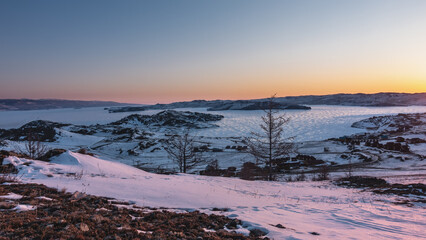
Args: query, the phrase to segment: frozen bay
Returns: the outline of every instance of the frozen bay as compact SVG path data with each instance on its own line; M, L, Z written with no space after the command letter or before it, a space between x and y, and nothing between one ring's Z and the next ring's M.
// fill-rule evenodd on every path
M426 112L426 106L392 107L367 107L345 106L313 105L311 110L289 110L280 112L291 118L290 122L286 127L286 136L290 137L295 136L295 141L303 141L320 140L348 135L365 131L365 130L351 127L352 123L367 118L374 116L390 115L401 113L417 113ZM0 128L15 128L33 120L46 120L65 123L89 125L92 124L103 124L118 120L124 117L135 113L148 115L156 113L163 110L151 110L138 112L116 113L110 113L102 108L94 108L68 109L40 110L28 111L0 111ZM181 111L189 111L200 112L225 115L224 119L216 123L219 127L215 128L196 130L195 134L199 136L220 137L234 137L244 136L253 131L259 130L260 116L264 115L262 111L208 111L204 108L175 109Z

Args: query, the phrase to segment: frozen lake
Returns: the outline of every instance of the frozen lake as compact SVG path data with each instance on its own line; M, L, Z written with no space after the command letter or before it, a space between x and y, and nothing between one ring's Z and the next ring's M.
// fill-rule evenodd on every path
M289 123L286 127L286 136L294 136L296 141L300 141L319 140L362 132L365 130L350 127L352 123L372 116L386 115L402 113L413 113L426 112L426 106L394 107L365 107L313 105L311 110L289 110L280 112L291 119ZM13 128L18 127L32 120L47 120L59 122L85 125L98 123L103 124L118 120L130 114L138 113L147 115L156 113L162 110L155 110L127 113L110 113L102 108L83 108L79 109L62 109L46 110L24 111L0 111L0 128ZM253 131L259 130L260 116L264 115L263 111L220 111L210 112L203 108L190 108L185 109L175 109L181 111L193 111L225 115L224 119L218 122L219 128L197 130L196 134L200 136L221 137L240 136L244 136Z

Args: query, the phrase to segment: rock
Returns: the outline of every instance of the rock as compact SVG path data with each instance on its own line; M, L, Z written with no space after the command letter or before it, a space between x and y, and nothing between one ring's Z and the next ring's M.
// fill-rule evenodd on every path
M56 217L60 217L62 214L63 213L59 210L57 210L53 212L52 215L52 216Z
M283 229L287 228L285 227L281 224L277 224L276 226L275 224L275 227Z
M217 233L223 235L227 235L229 232L224 229L220 229L216 231Z
M14 208L16 205L16 204L8 202L0 202L0 209L6 209L6 210Z
M50 150L43 156L39 158L39 160L46 161L50 161L50 158L61 155L61 154L66 152L68 150L62 149L53 149L51 150Z
M239 224L240 224L238 220L232 219L234 220L232 220L225 226L229 229L237 229Z
M250 234L248 234L252 237L259 237L264 236L268 233L264 231L256 228L257 229L254 229L250 230Z
M229 208L218 208L214 207L213 209L212 207L212 211L220 211L225 212L229 211Z
M97 223L99 223L103 221L104 221L108 220L101 215L93 215L91 218L91 220Z
M35 120L37 121L32 121L20 127L20 128L4 130L1 133L0 138L5 139L16 141L28 140L29 138L33 140L45 142L51 142L56 140L56 132L55 128L63 127L69 124L62 124L54 122L41 120Z
M70 199L72 201L77 201L79 200L87 197L87 194L80 192L76 191L78 192L73 193L73 194Z
M121 240L122 238L120 236L116 235L111 235L106 237L105 236L104 240Z
M77 224L77 228L84 232L86 232L90 230L88 225L84 223L79 223L81 224Z

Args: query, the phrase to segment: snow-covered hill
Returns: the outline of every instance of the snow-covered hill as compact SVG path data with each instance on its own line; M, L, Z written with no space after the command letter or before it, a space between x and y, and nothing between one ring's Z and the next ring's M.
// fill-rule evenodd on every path
M125 104L121 103L106 101L86 101L72 100L50 99L0 99L0 110L29 110L48 109L71 108L99 107L121 106Z
M210 114L195 112L185 111L165 110L153 115L147 115L133 114L126 117L118 121L111 123L111 125L122 125L139 126L141 125L159 127L175 127L198 128L207 128L217 126L208 122L218 121L224 118L222 115Z
M410 106L415 105L422 106L426 106L426 93L387 93L365 94L360 93L358 94L343 94L321 95L292 96L284 97L276 97L276 102L280 104L280 109L296 109L307 110L311 108L303 105L332 105L355 106ZM176 102L168 104L163 104L149 105L137 107L133 107L129 106L109 108L109 112L123 112L140 111L152 109L165 109L188 108L207 108L212 111L237 110L260 110L264 108L264 104L267 99L253 99L251 100L213 100L209 101L205 100L198 100L182 102Z
M369 192L338 187L328 182L299 182L295 183L248 181L233 178L211 177L181 174L177 175L159 175L146 172L126 165L68 151L47 162L11 157L4 159L4 164L11 163L19 169L18 175L22 181L39 183L72 192L77 191L129 201L140 206L166 207L176 211L190 211L196 209L211 213L214 208L225 210L219 213L243 220L243 227L237 231L248 233L248 229L258 228L268 232L267 236L276 239L423 239L426 226L426 218L424 206L418 205L411 207L393 204L397 197L390 195L375 195Z

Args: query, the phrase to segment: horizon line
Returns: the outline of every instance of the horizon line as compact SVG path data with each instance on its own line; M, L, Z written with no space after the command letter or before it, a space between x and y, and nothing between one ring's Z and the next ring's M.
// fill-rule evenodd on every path
M259 98L239 99L198 99L179 101L180 100L163 103L156 103L154 104L130 102L122 102L110 100L94 100L72 99L49 98L0 98L0 100L32 100L37 101L46 100L69 101L95 102L110 102L124 104L138 104L149 105L164 104L168 104L180 102L205 101L228 101L251 100L259 100L269 98L267 97L263 98ZM365 95L386 94L412 94L410 95L419 94L426 94L426 92L385 92L365 93L361 92L355 93L348 93L338 92L340 93L324 94L307 94L297 95L277 96L276 98L298 97L321 96L344 95L357 95L361 94Z

